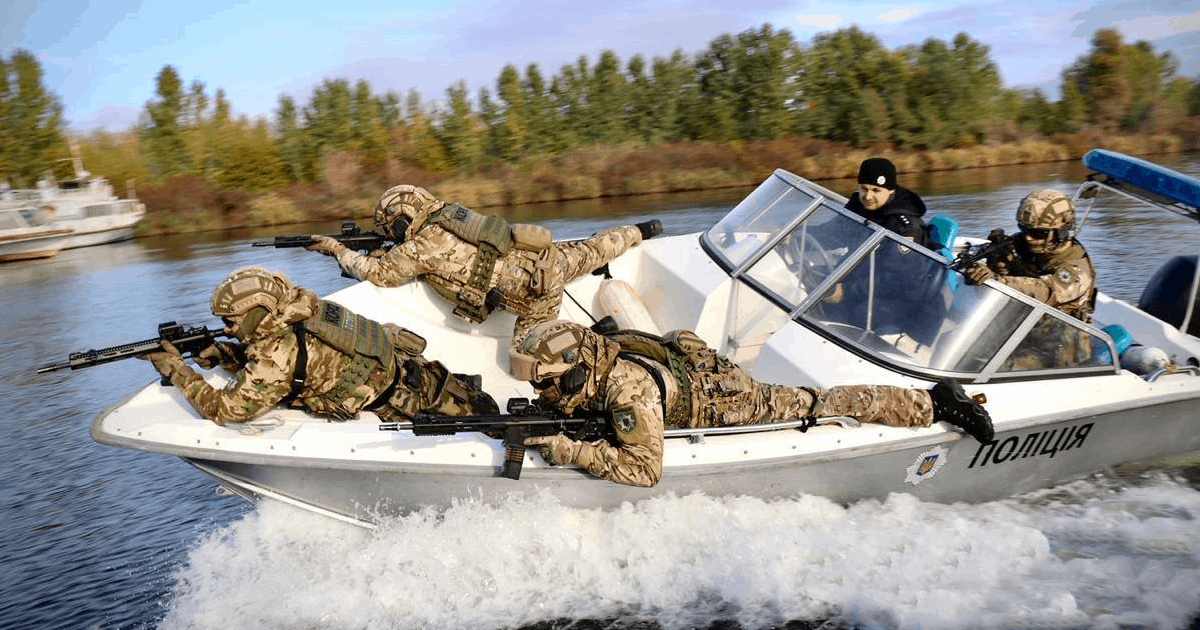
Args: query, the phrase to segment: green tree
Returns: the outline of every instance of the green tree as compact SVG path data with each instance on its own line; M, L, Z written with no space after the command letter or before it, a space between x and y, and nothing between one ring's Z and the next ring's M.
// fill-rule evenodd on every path
M497 81L497 93L500 103L496 112L495 134L498 156L503 160L514 160L528 153L529 149L528 114L529 110L517 67L507 63L502 69Z
M353 143L361 155L361 165L367 172L378 176L383 174L387 161L387 136L384 126L385 114L386 101L382 101L372 94L369 84L361 79L356 83L353 97L352 110Z
M691 61L680 49L676 49L670 57L654 57L652 64L652 87L650 107L650 141L682 139L681 115L685 93L695 93L695 84Z
M141 137L148 150L148 159L152 176L157 181L175 175L192 172L192 163L184 126L187 114L182 81L176 69L170 65L165 65L156 76L156 99L147 102L145 109L148 122L141 130Z
M479 130L478 118L472 110L467 88L465 82L460 79L446 89L448 109L441 121L441 132L449 165L453 168L463 168L475 165L480 159L482 152L482 134Z
M588 83L587 97L587 109L591 124L585 128L589 131L585 136L589 141L613 144L624 142L630 139L627 105L629 101L629 84L621 69L621 64L617 55L612 50L603 50L598 59Z
M692 101L689 109L690 119L690 134L694 139L722 142L736 138L738 97L735 84L737 44L730 35L724 34L711 41L708 48L697 56L695 63L695 74L699 98Z
M355 138L355 133L351 91L347 79L327 79L314 89L308 105L303 109L304 129L311 142L311 148L318 150L330 149L346 149L351 147Z
M286 178L292 182L308 182L315 180L316 164L312 154L308 147L307 138L298 122L298 114L294 99L287 95L280 95L278 107L275 112L276 120L276 136L275 144L276 154L279 158Z
M0 56L0 179L8 178L9 184L15 187L32 187L42 172L53 168L56 160L66 156L61 104L57 96L46 90L42 84L42 69L32 52L17 49L7 61Z
M785 136L790 130L788 104L794 101L800 58L799 47L788 30L775 31L768 23L757 29L750 29L739 34L732 58L734 67L732 76L735 99L733 111L738 137L744 139L775 139ZM881 111L886 111L886 106L880 101Z
M923 106L921 111L928 113L919 123L925 134L926 144L933 146L980 143L986 139L985 124L992 119L994 104L1000 94L1000 77L995 65L989 58L988 47L972 40L964 33L958 33L950 46L936 39L928 39L919 48L906 50L911 66L909 82L910 102L920 102Z
M800 132L817 137L864 146L870 142L907 140L908 134L917 132L903 124L915 120L936 119L936 108L925 96L908 102L883 96L907 93L907 68L900 57L884 49L878 38L855 27L817 35L811 47L804 52L798 83L797 128ZM876 113L862 105L871 90L879 100L871 99L875 103L884 102L889 108L887 120L879 120Z

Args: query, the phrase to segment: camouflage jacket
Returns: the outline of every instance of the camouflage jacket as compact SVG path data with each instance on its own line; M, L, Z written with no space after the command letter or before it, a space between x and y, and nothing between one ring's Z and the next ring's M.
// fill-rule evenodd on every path
M666 365L644 357L618 358L606 378L600 395L588 405L591 411L611 412L616 444L601 440L581 445L575 462L597 477L629 485L651 487L661 479L665 429L759 424L792 420L810 416L848 416L864 421L904 427L928 427L933 421L932 402L926 390L880 385L858 385L838 386L827 389L783 386L756 382L739 366L726 363L723 368L708 370L688 369L688 391L682 391ZM680 395L690 397L690 412L684 421L664 422L666 414L679 400Z
M290 393L292 376L296 368L299 344L295 331L289 327L266 338L254 341L244 347L246 361L223 388L215 388L189 367L182 363L173 373L171 381L201 415L219 424L248 421L265 413L284 399ZM343 371L350 365L352 357L310 335L306 335L307 375L298 399L311 414L329 418L351 418L371 402L390 385L395 365L388 369L381 365L371 372L364 383L339 400L332 400L321 396L340 382Z
M1011 268L1003 265L992 266L998 275L995 280L1022 293L1056 308L1085 322L1089 322L1094 309L1096 289L1095 285L1096 277L1095 270L1084 248L1077 241L1072 241L1068 247L1048 257L1036 256L1019 247L1018 253L1029 269L1029 275L1013 275Z
M514 248L497 258L487 288L499 288L506 304L505 310L520 318L546 311L551 318L556 312L565 283L602 265L641 241L640 231L631 225L606 230L588 239L576 242L557 242L540 252ZM480 248L435 224L428 224L420 229L413 237L377 256L365 256L347 248L340 248L336 258L343 270L356 279L387 287L398 286L419 278L424 280L443 297L453 303L467 284Z

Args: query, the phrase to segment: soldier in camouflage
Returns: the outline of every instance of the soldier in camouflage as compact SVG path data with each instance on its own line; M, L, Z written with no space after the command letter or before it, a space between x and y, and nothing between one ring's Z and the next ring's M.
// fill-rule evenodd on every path
M968 282L977 284L993 279L1022 293L1056 308L1082 321L1090 323L1095 303L1095 270L1083 246L1073 238L1074 208L1070 199L1061 192L1051 189L1040 189L1026 196L1020 203L1016 216L1022 237L1016 240L1015 249L1020 265L1010 259L989 260L987 264L977 263L965 271Z
M251 266L233 272L212 291L211 311L225 322L226 332L236 337L239 343L219 342L201 352L195 362L209 369L219 364L235 374L223 389L214 388L184 362L177 349L164 340L163 351L145 356L160 374L168 378L202 416L220 425L254 419L277 405L299 407L317 416L332 420L347 420L368 409L386 421L408 420L420 411L455 416L498 412L494 400L480 389L479 379L450 373L440 362L423 359L425 340L416 334L392 324L380 324L356 314L335 303L319 299L313 292L293 285L284 275Z
M314 234L314 243L307 249L335 257L347 275L381 286L397 286L422 277L436 292L455 305L454 314L468 321L482 322L497 308L516 315L514 339L521 337L534 324L557 317L566 283L598 268L662 229L657 220L605 230L582 241L553 243L550 231L543 227L529 224L510 224L500 217L480 215L459 205L438 200L421 187L400 184L384 192L373 209L376 228L397 244L386 251L364 256L327 237Z
M649 487L657 484L662 472L664 429L756 424L812 417L844 416L895 426L929 426L936 421L946 421L963 429L981 442L990 442L994 436L990 417L982 406L971 401L956 382L946 380L925 391L889 386L840 386L827 389L779 386L755 382L746 372L712 350L692 332L678 330L660 337L635 331L621 331L603 335L572 322L556 321L539 323L510 350L510 369L515 377L532 382L542 403L568 414L580 410L611 413L615 443L604 440L586 443L562 435L528 438L525 445L538 446L545 460L552 465L577 464L595 476L624 484Z

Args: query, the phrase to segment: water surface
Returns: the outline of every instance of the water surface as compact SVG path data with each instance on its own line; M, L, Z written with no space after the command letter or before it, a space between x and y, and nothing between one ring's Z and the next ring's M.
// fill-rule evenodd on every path
M1200 483L1194 458L1133 467L1020 497L976 505L923 503L905 494L845 507L814 496L767 502L749 498L667 497L607 511L569 510L547 498L489 507L467 501L443 513L419 513L392 521L376 534L271 504L256 507L214 494L215 483L177 458L97 445L87 433L92 418L155 378L151 367L136 359L73 372L36 376L32 367L76 351L151 337L162 321L216 325L207 308L211 288L232 269L251 264L279 270L322 295L349 285L330 259L307 252L248 247L249 242L275 233L337 231L333 224L148 239L64 252L54 260L0 265L0 398L5 406L0 452L0 629L220 628L400 628L603 627L607 628L806 627L929 628L1186 628L1200 608ZM1066 163L903 177L900 182L923 194L932 213L958 218L965 234L983 235L993 226L1013 231L1016 202L1034 188L1047 186L1070 192L1084 174L1081 165ZM1146 279L1170 255L1195 252L1200 240L1177 219L1122 205L1089 219L1080 236L1100 270L1100 286L1115 297L1136 302ZM669 235L708 228L749 190L730 190L528 206L506 212L513 219L542 222L564 238L584 236L612 223L661 218ZM1200 158L1170 155L1164 162L1198 174ZM823 183L849 193L852 181Z

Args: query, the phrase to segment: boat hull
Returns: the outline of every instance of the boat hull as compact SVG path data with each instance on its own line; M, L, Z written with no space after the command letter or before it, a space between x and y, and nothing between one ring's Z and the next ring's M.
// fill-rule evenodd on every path
M53 229L21 234L0 236L0 262L6 262L53 257L65 248L72 236L73 231L69 229Z
M504 450L499 441L480 435L416 437L407 432L379 432L372 416L341 425L280 418L277 425L258 434L197 422L195 431L168 448L153 435L154 426L113 431L100 416L92 428L95 440L112 445L178 455L233 492L251 500L270 498L338 519L370 527L384 519L426 508L444 508L466 500L491 504L547 493L566 506L604 509L663 495L754 496L766 500L817 494L844 503L907 492L927 502L984 502L1065 482L1118 464L1200 449L1194 410L1200 394L1190 383L1196 378L1181 374L1170 377L1190 387L1149 400L1109 403L1067 413L1002 421L994 441L985 445L945 428L901 429L872 425L850 430L824 425L803 433L794 430L667 440L662 480L651 489L604 482L575 467L549 467L530 449L519 481L499 476Z

